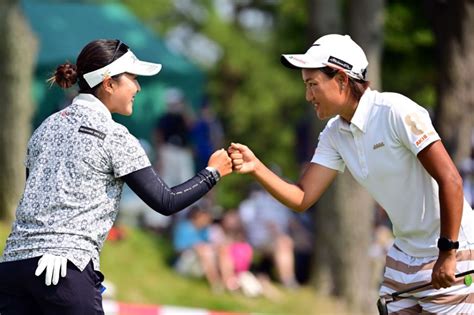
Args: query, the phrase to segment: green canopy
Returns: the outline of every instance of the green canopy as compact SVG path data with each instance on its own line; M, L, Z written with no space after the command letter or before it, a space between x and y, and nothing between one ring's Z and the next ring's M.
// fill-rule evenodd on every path
M114 39L119 39L126 43L141 60L163 63L163 70L156 76L139 78L142 89L135 99L133 116L128 117L116 116L115 119L126 125L132 133L141 138L149 139L152 126L163 111L165 104L164 93L169 88L178 88L182 90L188 103L193 107L200 103L204 93L205 77L203 72L184 56L170 50L163 41L146 27L122 5L117 3L103 4L94 4L75 2L24 0L22 4L23 11L38 39L39 45L39 51L34 86L34 96L38 106L33 123L35 127L49 115L59 109L68 97L66 93L57 87L50 87L46 82L57 66L68 60L74 63L76 58L82 47L92 40L101 38Z

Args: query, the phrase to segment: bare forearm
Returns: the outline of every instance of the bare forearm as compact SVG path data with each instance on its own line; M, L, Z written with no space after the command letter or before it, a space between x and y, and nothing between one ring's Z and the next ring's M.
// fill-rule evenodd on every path
M274 173L269 169L262 163L259 160L256 164L255 170L252 174L257 181L275 198L279 201L284 204L288 207L296 211L303 211L310 206L306 206L303 204L304 196L304 191L298 186L292 183L287 182Z
M461 222L463 203L463 193L462 180L457 169L448 154L441 141L437 141L429 145L418 154L418 158L427 171L438 184L439 188L440 216L440 235L448 238L452 240L457 240Z
M228 150L232 160L234 171L243 174L250 174L274 197L280 202L290 208L296 211L304 211L316 202L328 187L337 175L337 171L314 163L310 163L303 173L297 184L290 183L284 180L267 168L253 153L247 146L237 143L232 143Z
M453 176L450 180L440 183L439 184L440 216L441 218L440 235L448 238L452 240L457 240L462 217L463 199L462 180L456 176Z

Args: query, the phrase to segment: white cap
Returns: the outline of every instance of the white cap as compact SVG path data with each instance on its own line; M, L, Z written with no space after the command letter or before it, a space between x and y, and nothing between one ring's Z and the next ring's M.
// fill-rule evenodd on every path
M91 88L96 86L108 77L123 73L127 73L144 76L151 76L157 74L161 70L162 66L161 64L146 62L139 60L130 49L125 54L115 60L111 63L101 68L85 74L83 76L86 81Z
M348 75L359 80L367 81L367 72L368 62L365 54L361 47L353 41L349 35L330 34L321 37L315 41L311 47L307 50L305 54L282 54L281 59L282 64L290 68L304 68L308 69L315 68L322 68L328 66L342 70Z

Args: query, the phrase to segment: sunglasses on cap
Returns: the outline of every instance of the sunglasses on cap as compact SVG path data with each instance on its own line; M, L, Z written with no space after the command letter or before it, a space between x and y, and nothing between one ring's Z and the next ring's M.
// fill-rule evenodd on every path
M116 58L117 54L121 47L122 46L124 46L128 51L129 47L126 44L121 41L121 40L118 39L116 40L118 43L115 50L112 58L109 63L110 63L117 59Z

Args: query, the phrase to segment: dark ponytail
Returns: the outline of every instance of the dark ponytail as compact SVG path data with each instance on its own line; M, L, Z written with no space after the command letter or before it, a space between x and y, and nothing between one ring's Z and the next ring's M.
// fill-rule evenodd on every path
M55 83L62 88L65 89L69 88L77 82L77 69L76 65L69 63L71 62L67 62L63 64L59 66L58 66L53 76L47 80L51 83L51 85Z

